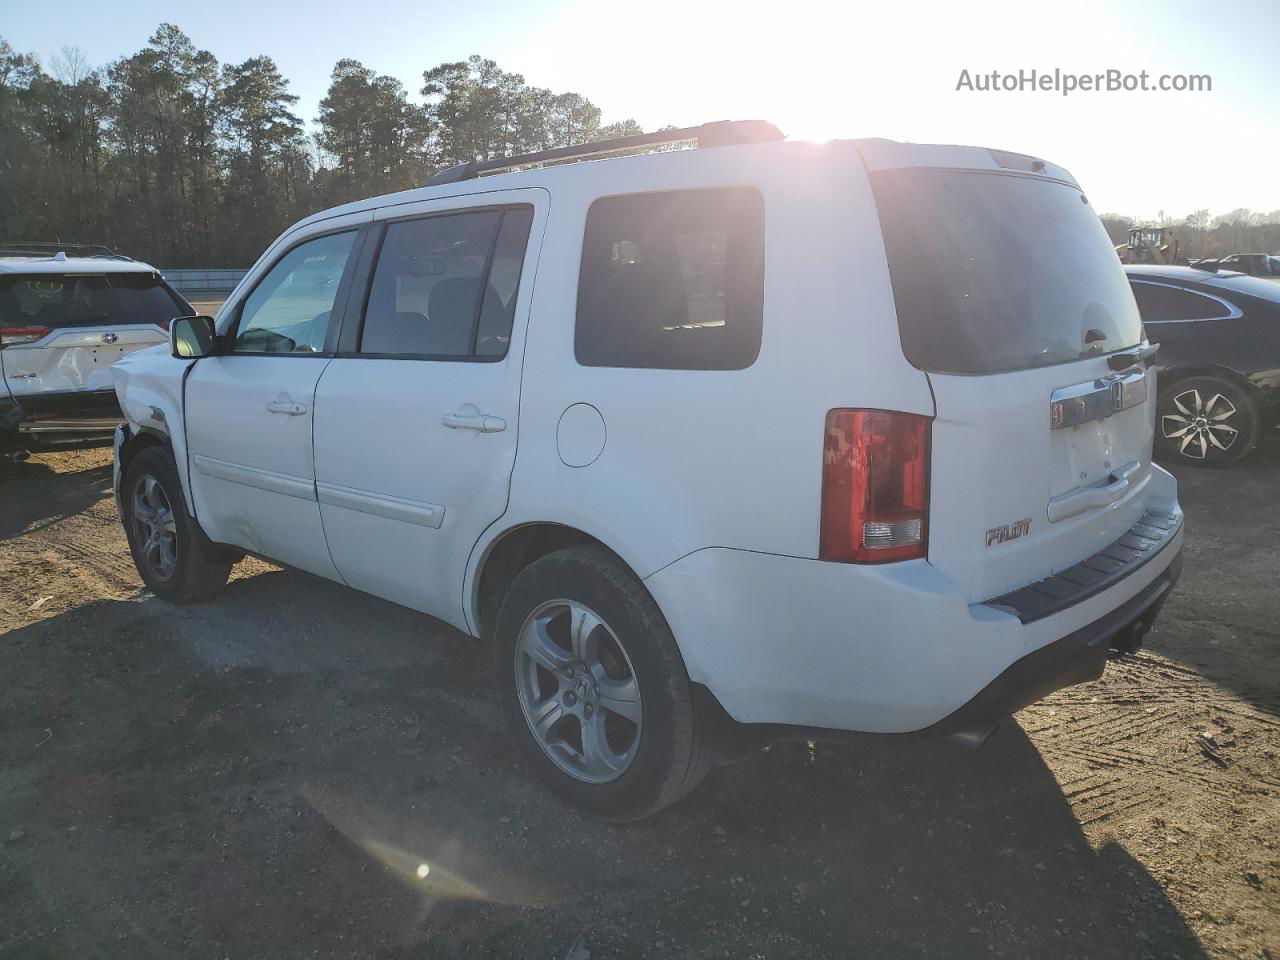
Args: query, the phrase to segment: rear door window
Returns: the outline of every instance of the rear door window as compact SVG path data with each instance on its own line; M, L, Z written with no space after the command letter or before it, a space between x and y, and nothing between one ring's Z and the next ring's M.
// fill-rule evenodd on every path
M764 215L762 195L753 188L723 188L616 196L594 201L586 220L575 333L575 355L582 365L676 369L740 369L752 365L760 349L763 313Z
M1142 340L1142 328L1134 297L1104 228L1077 188L1041 178L964 171L911 168L873 172L871 181L882 229L904 352L916 368L945 373L979 374L1049 366L1133 346Z
M372 280L359 349L365 355L435 359L500 359L507 354L521 271L532 220L532 208L526 206L462 212L388 224Z
M1153 323L1211 319L1227 317L1230 312L1220 301L1185 290L1165 285L1134 281L1132 288L1144 322Z

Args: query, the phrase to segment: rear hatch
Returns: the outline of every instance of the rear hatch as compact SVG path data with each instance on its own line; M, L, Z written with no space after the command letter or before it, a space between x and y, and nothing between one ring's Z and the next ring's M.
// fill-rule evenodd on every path
M112 390L109 367L127 352L166 342L168 322L174 317L190 313L190 306L152 271L131 273L12 274L0 276L0 366L6 387L18 400L35 395Z
M1032 158L972 148L930 148L874 142L863 149L881 221L904 353L912 364L927 373L935 400L930 479L929 560L962 587L971 602L981 602L1063 570L1118 540L1141 517L1150 470L1155 395L1154 374L1141 363L1113 372L1107 358L1142 344L1143 329L1129 285L1101 223L1068 173Z

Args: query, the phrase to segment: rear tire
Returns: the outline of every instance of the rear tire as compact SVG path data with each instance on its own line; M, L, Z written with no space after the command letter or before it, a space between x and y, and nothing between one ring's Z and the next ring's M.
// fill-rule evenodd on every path
M174 461L168 449L153 445L141 451L133 458L125 472L121 488L122 517L133 560L144 583L156 596L174 603L183 604L211 598L224 587L235 560L234 554L210 542L187 509Z
M522 754L540 778L560 797L602 819L631 822L653 814L689 793L715 765L706 719L695 707L690 681L674 638L658 606L639 581L615 556L599 546L584 545L564 549L536 560L516 577L498 613L494 647L494 666L506 720Z
M1260 420L1257 404L1244 387L1225 377L1206 375L1179 380L1161 390L1157 406L1155 435L1157 447L1167 460L1186 465L1208 467L1230 465L1246 457L1258 443L1260 436Z

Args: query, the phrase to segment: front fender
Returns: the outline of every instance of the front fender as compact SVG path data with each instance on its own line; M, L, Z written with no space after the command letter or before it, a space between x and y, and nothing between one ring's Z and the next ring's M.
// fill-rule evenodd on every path
M183 390L186 374L195 361L174 358L165 346L138 351L127 355L111 367L116 395L133 439L147 433L162 438L171 448L188 510L194 517L194 503L190 486L183 409Z

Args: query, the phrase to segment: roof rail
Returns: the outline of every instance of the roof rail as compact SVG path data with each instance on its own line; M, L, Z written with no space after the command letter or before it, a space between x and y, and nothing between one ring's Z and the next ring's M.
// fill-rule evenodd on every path
M0 257L10 256L51 257L60 252L73 257L107 258L131 262L131 257L117 253L108 247L98 244L70 243L35 241L0 241Z
M699 149L739 144L780 141L785 137L773 123L760 120L740 121L718 121L687 128L661 130L656 132L581 144L514 156L467 162L443 169L430 178L425 185L430 186L453 183L520 167L544 165L550 162L584 160L644 147L690 142Z

